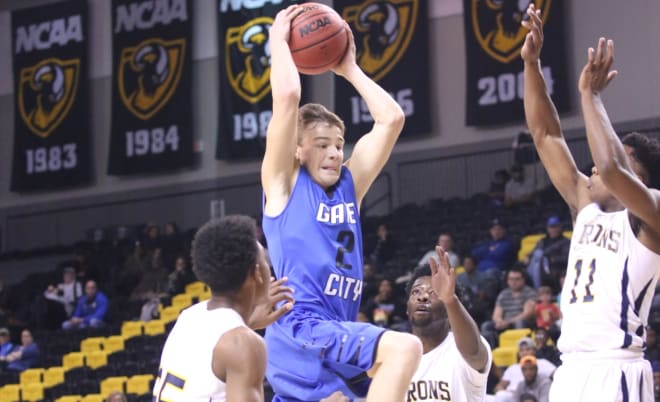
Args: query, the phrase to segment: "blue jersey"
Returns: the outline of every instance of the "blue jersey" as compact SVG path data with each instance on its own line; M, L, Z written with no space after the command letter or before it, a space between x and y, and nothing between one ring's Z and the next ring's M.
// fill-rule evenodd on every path
M347 167L342 167L339 181L328 195L321 186L314 182L305 168L301 167L288 203L282 213L274 217L263 216L263 228L268 244L268 252L277 278L288 277L288 283L295 291L295 311L311 312L324 318L351 322L357 318L362 290L363 247L358 208L352 176Z

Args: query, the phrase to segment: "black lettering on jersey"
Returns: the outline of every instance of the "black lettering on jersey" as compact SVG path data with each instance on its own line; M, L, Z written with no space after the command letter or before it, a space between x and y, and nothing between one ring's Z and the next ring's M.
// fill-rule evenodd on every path
M411 382L407 395L407 402L431 400L451 401L451 396L448 382L443 381L425 380L418 380L420 381Z
M578 244L589 245L593 245L616 253L619 249L621 236L621 232L607 228L600 224L585 224L579 238Z

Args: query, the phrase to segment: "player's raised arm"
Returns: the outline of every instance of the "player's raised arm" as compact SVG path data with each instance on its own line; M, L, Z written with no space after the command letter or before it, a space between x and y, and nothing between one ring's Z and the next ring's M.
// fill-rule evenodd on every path
M650 171L658 168L657 155L655 165L640 167L634 170L631 165L637 163L639 157L633 147L629 147L630 158L612 126L601 97L602 92L618 72L611 69L614 58L614 42L600 37L597 49L589 48L587 61L580 75L579 87L588 143L595 166L605 186L632 214L640 218L654 232L660 246L660 192L657 188L657 183L653 183L652 176L659 174ZM658 153L658 146L649 141L646 151Z
M292 59L288 44L292 19L302 10L299 5L292 5L278 13L269 32L269 47L271 55L271 66L270 79L272 95L272 117L267 130L266 147L261 169L261 178L266 198L265 213L270 214L277 214L284 208L293 184L293 177L296 165L295 155L297 131L298 108L301 95L301 86L299 74Z
M387 92L364 73L356 63L356 49L353 35L350 29L346 24L349 37L349 46L346 54L340 64L333 69L334 73L343 77L350 82L359 94L363 98L374 121L374 125L370 132L362 136L356 143L350 159L345 164L350 170L354 179L357 201L360 203L371 185L378 175L387 161L403 127L405 116L401 108Z
M541 69L540 56L543 40L542 22L539 10L531 3L527 11L530 20L523 21L523 25L530 30L526 37L521 52L521 56L524 62L524 106L527 125L540 158L553 184L558 190L573 212L578 211L586 203L580 195L586 187L587 179L578 169L563 136L557 112L548 92L545 80Z

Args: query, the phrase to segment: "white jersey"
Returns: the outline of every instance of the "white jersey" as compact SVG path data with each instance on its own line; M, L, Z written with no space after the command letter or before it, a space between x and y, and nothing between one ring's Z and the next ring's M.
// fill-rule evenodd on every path
M449 332L444 341L435 348L423 355L417 370L412 378L407 395L406 401L434 401L471 402L482 401L485 395L489 369L491 368L492 355L489 345L482 336L481 340L488 352L488 361L485 366L485 371L481 373L472 368L463 358L456 345L453 333Z
M226 384L217 378L212 370L212 363L213 351L218 341L223 334L235 328L246 325L241 316L234 310L227 308L207 309L208 300L196 304L186 309L182 312L168 337L162 352L158 376L155 382L153 392L155 402L163 401L174 402L226 402Z
M562 353L625 350L641 356L644 346L645 330L660 268L660 256L642 245L634 234L629 221L628 210L609 213L602 211L597 205L592 203L583 208L578 214L573 232L566 276L561 297L561 310L563 317L558 347Z

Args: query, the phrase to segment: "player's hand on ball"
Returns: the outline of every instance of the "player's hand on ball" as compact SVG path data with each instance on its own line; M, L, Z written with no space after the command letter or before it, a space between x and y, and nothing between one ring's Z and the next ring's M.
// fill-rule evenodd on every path
M277 280L271 278L267 299L261 301L256 307L249 319L248 326L253 329L262 329L267 327L293 308L294 301L293 294L293 289L283 284L289 279L285 277Z
M281 40L285 42L288 42L290 34L291 21L304 10L297 4L293 4L286 8L279 11L276 16L274 21L269 30L269 41L277 41Z
M353 33L348 24L344 20L344 25L347 33L348 41L348 46L343 58L341 60L332 70L336 75L345 76L350 68L357 67L356 56L356 47Z

